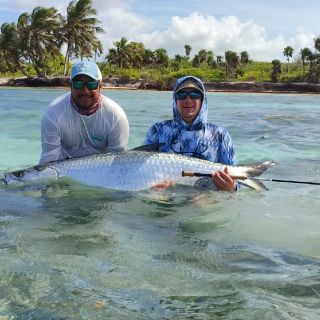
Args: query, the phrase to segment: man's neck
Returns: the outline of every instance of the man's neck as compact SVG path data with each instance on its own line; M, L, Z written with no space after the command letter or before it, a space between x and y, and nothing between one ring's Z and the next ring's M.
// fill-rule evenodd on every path
M99 97L95 103L89 108L81 108L77 106L72 97L72 95L70 98L71 104L74 109L79 113L83 115L87 115L88 116L93 114L99 109L102 104L102 98L100 94Z

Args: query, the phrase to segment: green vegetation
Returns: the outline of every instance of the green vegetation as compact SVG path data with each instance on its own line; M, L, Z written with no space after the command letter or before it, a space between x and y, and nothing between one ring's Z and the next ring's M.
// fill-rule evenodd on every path
M69 59L81 58L91 58L92 56L101 54L103 50L102 45L96 36L96 34L104 31L96 25L100 22L95 18L96 10L92 8L91 0L79 0L77 1L71 1L67 9L67 17L62 16L54 7L44 8L39 6L34 9L31 14L25 12L20 15L16 24L12 23L5 23L1 25L0 44L0 70L1 74L15 74L19 73L25 75L35 74L38 76L43 76L56 74L65 75L69 72ZM61 50L64 44L67 48L64 60Z
M251 81L296 82L320 82L320 38L314 39L314 52L309 48L301 48L299 61L290 61L293 55L294 49L288 45L282 52L288 63L282 64L278 59L271 62L259 62L251 60L247 51L240 52L226 51L223 56L215 55L213 51L202 49L195 53L191 59L192 46L188 44L184 45L185 55L176 55L170 58L165 48L159 48L155 50L147 49L142 42L128 41L125 37L113 42L114 47L104 54L102 44L97 38L97 34L104 32L96 18L97 12L92 6L92 0L74 0L69 3L65 17L53 7L47 8L38 6L30 13L24 12L19 17L17 23L2 23L0 37L0 77L39 76L51 76L68 75L70 70L70 60L79 59L99 59L100 67L107 80L115 76L124 82L129 80L134 81L140 79L162 83L167 83L178 77L189 74L195 75L205 81Z

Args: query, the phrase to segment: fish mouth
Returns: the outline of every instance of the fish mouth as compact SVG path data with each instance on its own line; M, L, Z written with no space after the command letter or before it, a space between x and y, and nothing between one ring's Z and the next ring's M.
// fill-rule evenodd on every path
M0 183L3 183L7 185L11 185L9 184L20 182L20 180L11 172L9 173L5 173L3 178L0 178Z

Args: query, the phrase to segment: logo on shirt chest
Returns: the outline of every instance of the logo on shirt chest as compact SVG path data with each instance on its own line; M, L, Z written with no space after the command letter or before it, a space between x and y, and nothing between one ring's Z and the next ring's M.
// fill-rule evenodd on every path
M96 135L92 135L94 136L91 136L92 140L98 142L104 141L104 137Z

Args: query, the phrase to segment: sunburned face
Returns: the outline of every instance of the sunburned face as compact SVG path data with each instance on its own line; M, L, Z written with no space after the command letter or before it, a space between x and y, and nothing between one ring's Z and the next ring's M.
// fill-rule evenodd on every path
M71 93L73 100L79 109L90 109L97 101L99 97L100 93L100 85L94 90L89 90L85 85L82 89L78 89L74 88L71 84ZM87 82L96 81L91 78L85 75L78 75L72 80L79 81Z
M202 95L200 94L198 98L194 99L192 99L188 94L184 99L180 99L176 98L176 102L178 110L181 116L185 122L191 124L194 120L198 114L201 108L202 104ZM183 90L179 91L179 93L184 92L200 92L192 88L184 88Z

